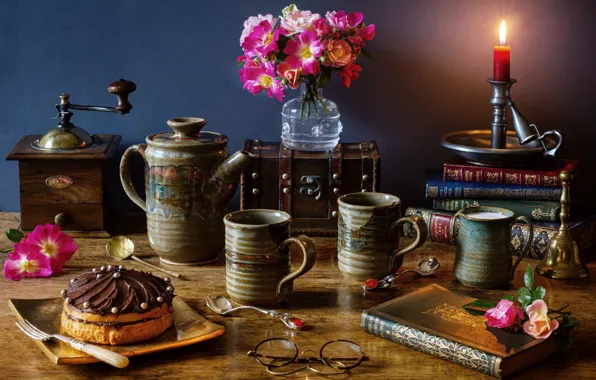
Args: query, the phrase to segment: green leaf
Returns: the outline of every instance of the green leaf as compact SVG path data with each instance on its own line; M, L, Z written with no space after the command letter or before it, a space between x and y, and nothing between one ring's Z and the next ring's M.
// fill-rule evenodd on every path
M531 291L527 288L526 287L522 287L518 289L518 300L522 306L523 309L525 310L528 305L532 303L532 295Z
M477 300L462 306L464 308L477 308L488 309L496 307L497 304L495 302L487 300Z
M0 250L0 253L9 253L13 251L12 249L7 249L3 250Z
M369 53L366 49L362 48L361 51L362 55L370 59L372 59L373 58L370 52Z
M506 294L508 295L504 295L501 299L504 299L509 300L513 302L515 302L515 300L514 295L510 294Z
M16 229L10 229L6 231L5 232L5 233L9 240L14 243L18 243L25 237L24 233Z
M531 289L529 290L533 289L534 283L534 270L530 263L527 265L524 275L524 280L526 288Z
M546 290L545 288L541 286L537 286L532 292L532 296L534 300L538 299L542 299L544 298L546 294Z
M290 39L288 36L283 35L279 35L278 42L277 40L278 49L281 53L284 50L287 44Z
M566 318L561 321L560 329L563 330L570 330L576 327L580 327L580 322L574 317L568 317L570 318Z

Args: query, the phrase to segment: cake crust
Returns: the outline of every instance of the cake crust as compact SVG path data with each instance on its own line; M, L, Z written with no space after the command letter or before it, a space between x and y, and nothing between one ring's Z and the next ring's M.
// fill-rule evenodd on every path
M112 322L102 322L100 321L90 322L74 318L64 310L61 317L61 326L63 331L75 338L94 343L101 344L117 345L128 344L148 340L161 334L169 328L174 322L173 306L167 306L164 313L156 318L139 320L125 324Z

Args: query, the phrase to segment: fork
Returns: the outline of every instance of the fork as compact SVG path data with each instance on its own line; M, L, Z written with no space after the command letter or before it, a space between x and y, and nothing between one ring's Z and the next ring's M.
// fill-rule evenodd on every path
M82 351L106 363L118 368L125 368L129 363L129 359L122 355L112 351L75 339L56 334L48 334L40 330L25 319L22 321L17 321L16 324L18 328L30 337L36 340L45 341L52 338L59 340L68 344L77 350Z

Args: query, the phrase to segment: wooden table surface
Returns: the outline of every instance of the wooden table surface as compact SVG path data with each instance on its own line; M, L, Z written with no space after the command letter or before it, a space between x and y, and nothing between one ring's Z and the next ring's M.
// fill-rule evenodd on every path
M103 364L61 366L52 364L33 341L25 336L14 324L15 319L8 307L8 298L56 298L70 279L85 270L111 262L105 254L106 239L93 239L75 239L80 249L67 264L64 272L46 279L26 277L20 281L9 281L1 275L0 284L0 378L48 378L52 379L95 378L161 378L260 379L276 377L267 374L264 368L245 354L258 343L270 337L285 337L295 342L300 350L311 349L316 351L328 340L347 339L359 344L371 360L352 370L350 375L331 376L330 378L379 379L491 379L476 372L365 333L360 327L360 315L363 310L432 283L436 283L460 293L478 297L483 295L460 285L453 277L454 247L429 242L406 256L403 268L413 268L422 257L433 255L439 258L442 266L436 277L400 279L401 285L388 293L364 294L360 283L344 280L338 270L334 238L317 238L317 263L310 272L295 281L293 294L287 305L281 305L279 309L289 311L308 322L312 329L297 332L286 329L282 323L250 310L237 312L230 318L214 314L205 305L205 297L210 294L225 295L225 268L223 260L201 267L176 267L185 279L172 279L177 295L211 321L226 326L226 332L218 338L178 349L131 358L130 365L122 371ZM569 354L552 358L519 373L514 378L596 379L596 282L593 278L571 281L554 281L537 276L537 282L547 289L546 303L556 308L568 304L583 324L574 335L575 347ZM154 264L160 265L149 246L145 233L130 235L136 246L136 253ZM0 230L18 226L18 214L0 214ZM518 269L512 287L522 286L526 260ZM320 377L306 370L287 378L315 378ZM11 246L3 235L0 239L0 250ZM129 260L125 266L144 270L142 265ZM596 274L596 265L589 264L590 271ZM495 291L491 295L496 298L505 291Z

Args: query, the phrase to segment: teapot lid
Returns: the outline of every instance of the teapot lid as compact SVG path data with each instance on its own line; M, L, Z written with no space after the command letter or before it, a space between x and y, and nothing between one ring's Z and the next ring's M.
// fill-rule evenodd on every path
M200 131L206 124L206 120L195 117L180 117L171 119L167 121L168 126L173 129L173 132L162 132L149 136L149 140L161 145L161 144L168 145L172 144L179 145L194 145L198 146L203 145L211 145L211 143L222 144L226 144L228 139L225 135L216 132Z

